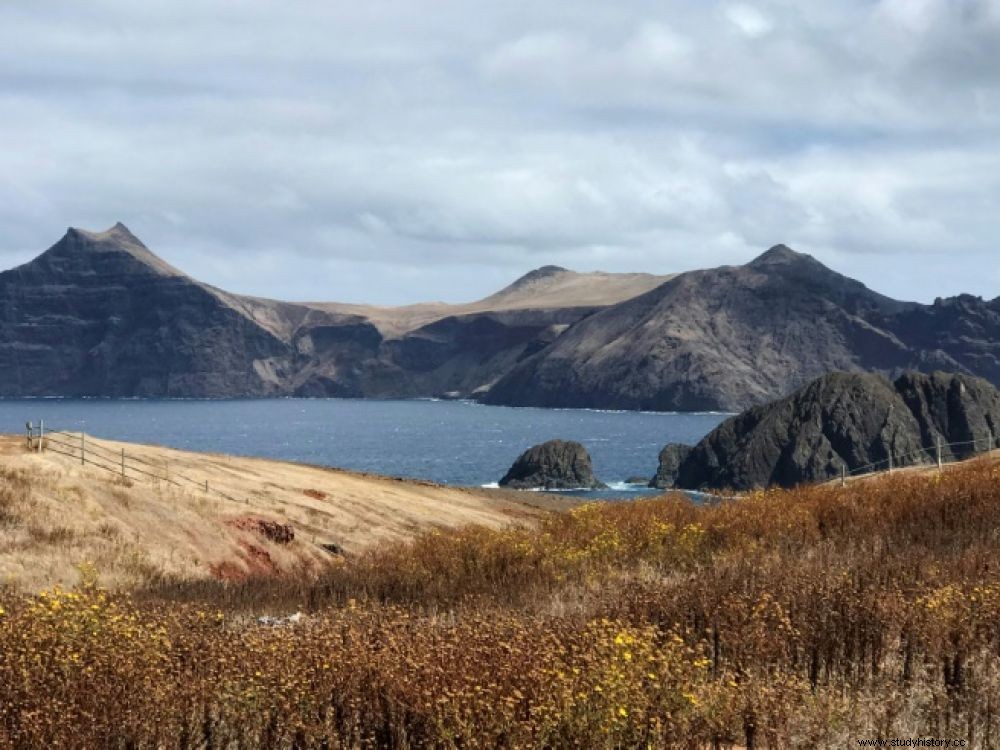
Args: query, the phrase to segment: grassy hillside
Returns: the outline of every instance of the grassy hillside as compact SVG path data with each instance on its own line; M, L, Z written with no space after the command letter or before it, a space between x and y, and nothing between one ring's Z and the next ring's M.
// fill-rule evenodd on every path
M1000 736L1000 581L1000 464L985 459L938 473L899 474L849 485L770 492L709 507L674 498L581 507L523 528L437 530L367 549L316 579L191 583L167 577L133 595L106 593L85 567L76 589L3 595L0 623L0 745L19 747L399 747L614 748L746 746L845 747L863 738L930 736L971 741L969 746L993 747ZM305 618L279 627L260 626L246 614L303 609Z
M90 454L114 468L123 447L129 455L126 483L117 474L52 451L28 453L22 438L0 436L0 581L32 591L77 581L76 565L86 560L101 571L101 583L112 588L132 588L165 576L180 580L217 579L238 580L254 575L294 573L303 578L321 573L336 557L320 545L332 545L350 555L377 541L406 538L432 527L452 527L473 524L495 527L532 519L539 511L506 493L459 489L276 461L191 452L87 438ZM162 477L186 477L180 484L154 480L133 470L133 466ZM65 445L76 446L75 438L62 438Z

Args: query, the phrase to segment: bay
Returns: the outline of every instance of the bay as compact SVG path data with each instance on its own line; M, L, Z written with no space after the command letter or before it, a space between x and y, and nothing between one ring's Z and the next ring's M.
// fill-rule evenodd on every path
M71 431L81 430L98 437L202 451L288 460L463 486L488 486L497 481L520 453L532 445L554 438L580 441L592 455L595 474L613 489L579 494L596 497L639 496L649 490L625 483L630 477L651 477L656 469L659 450L669 442L695 443L728 415L713 413L663 413L496 407L465 401L318 399L197 400L24 399L0 401L0 432L22 433L26 422L44 420L47 427Z

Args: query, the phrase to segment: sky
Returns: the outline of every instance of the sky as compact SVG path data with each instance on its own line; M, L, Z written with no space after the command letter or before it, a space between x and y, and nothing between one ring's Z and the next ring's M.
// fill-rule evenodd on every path
M464 301L482 297L535 267L552 263L577 270L672 272L747 261L782 242L893 297L925 301L962 292L1000 297L1000 0L784 0L741 2L698 0L495 0L235 1L199 0L48 0L0 3L0 267L26 262L58 240L68 226L102 230L121 220L155 252L193 276L235 292L282 298L400 304L425 300Z

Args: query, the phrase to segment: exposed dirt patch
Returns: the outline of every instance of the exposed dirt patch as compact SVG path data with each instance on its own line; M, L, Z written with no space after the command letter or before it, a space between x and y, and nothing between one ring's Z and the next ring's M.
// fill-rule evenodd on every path
M324 500L328 497L327 493L323 492L319 490L311 489L307 489L303 491L304 495L317 500Z
M244 553L243 558L247 564L249 577L256 577L276 575L280 570L267 551L259 546L246 542L241 542L240 545Z
M241 551L239 557L243 564L230 560L217 563L210 566L211 575L220 581L235 582L241 582L256 578L273 576L280 572L279 566L275 563L268 551L259 546L242 540L239 544Z
M238 529L255 533L275 543L284 545L292 542L295 537L294 529L291 525L268 519L254 516L247 516L226 520L227 525Z

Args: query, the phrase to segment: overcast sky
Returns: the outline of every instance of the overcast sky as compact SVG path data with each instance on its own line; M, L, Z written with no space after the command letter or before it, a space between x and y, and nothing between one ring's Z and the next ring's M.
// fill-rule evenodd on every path
M747 260L782 241L888 294L921 301L965 291L993 298L1000 287L1000 0L851 0L750 2L559 0L240 1L170 0L0 3L0 262L5 267L28 260L56 241L69 225L102 230L120 219L152 249L190 274L233 291L285 298L401 303L429 299L460 301L483 296L530 269L548 263L584 270L671 272Z

